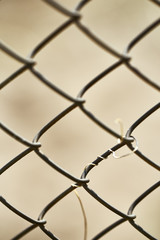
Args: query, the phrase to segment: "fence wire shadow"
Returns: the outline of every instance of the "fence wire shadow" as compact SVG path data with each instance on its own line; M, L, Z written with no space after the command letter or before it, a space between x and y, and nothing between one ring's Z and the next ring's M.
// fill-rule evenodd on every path
M81 187L97 201L106 208L116 214L120 219L108 226L91 239L94 240L99 239L104 236L110 231L115 229L121 224L128 222L134 228L147 238L152 240L156 238L136 223L136 216L133 212L139 203L145 199L148 195L153 193L160 185L160 180L148 188L139 196L133 202L128 208L128 212L126 213L122 212L111 204L107 202L102 198L92 189L88 185L90 179L88 179L88 173L94 168L111 155L115 158L119 158L126 157L131 154L136 154L139 158L139 160L144 162L156 171L160 171L160 166L151 159L146 156L139 148L137 140L134 136L134 130L142 124L153 114L160 109L160 102L155 105L136 120L130 127L124 136L123 136L108 126L89 111L86 106L85 94L89 90L110 73L114 71L123 65L130 71L134 73L138 79L149 86L155 91L160 91L160 85L151 79L140 70L132 64L132 49L138 45L140 41L159 27L160 22L160 18L157 19L135 36L128 44L122 52L117 51L114 47L103 41L87 26L83 22L83 15L81 11L91 1L87 0L81 0L73 10L68 9L62 5L58 1L50 0L44 0L45 3L58 12L64 14L68 19L55 29L50 34L40 41L38 45L31 50L27 57L22 56L3 41L0 42L0 47L2 51L10 57L22 64L22 66L1 82L0 88L5 91L5 89L10 84L18 77L27 71L34 75L38 80L50 88L53 92L70 101L70 106L65 109L56 116L41 129L31 141L19 135L4 123L0 122L1 130L7 135L25 146L25 150L9 161L5 165L1 167L0 173L2 174L27 155L32 152L60 174L73 181L73 184L66 189L43 208L37 219L33 219L16 208L2 196L0 198L2 204L15 214L27 221L30 225L11 239L20 239L38 227L51 239L59 239L57 236L45 227L46 221L44 218L47 212L51 210L56 204L77 188ZM76 26L78 30L82 32L88 39L88 41L93 41L97 46L113 56L117 59L115 62L102 72L101 72L85 85L79 92L75 98L54 84L39 71L36 68L36 62L33 58L51 42L53 42L56 36L62 34L64 30L69 29L72 25ZM84 170L79 178L73 175L59 166L40 150L42 145L40 141L42 136L60 120L76 109L77 108L99 127L115 138L119 139L118 143L103 153L86 166L82 166ZM129 153L118 157L116 151L127 145ZM84 218L84 222L86 223L86 215L80 198L79 199ZM160 6L160 2L157 0L152 0L151 3L158 7ZM84 239L87 239L87 228L85 223L85 228Z

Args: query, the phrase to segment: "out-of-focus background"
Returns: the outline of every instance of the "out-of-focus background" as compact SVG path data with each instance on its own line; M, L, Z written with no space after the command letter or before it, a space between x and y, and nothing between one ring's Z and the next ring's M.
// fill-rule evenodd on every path
M104 51L90 40L73 24L42 49L35 57L37 63L35 67L48 79L73 97L93 78L116 61L115 57ZM118 117L122 120L125 132L137 119L159 101L159 92L145 83L128 70L125 66L121 66L105 77L88 91L84 96L86 107L104 123L120 133L120 126L114 122ZM76 108L51 128L41 137L42 151L54 161L75 176L79 177L87 164L116 144L118 140L99 127L83 114L80 109ZM53 91L43 84L27 70L1 90L1 121L18 134L31 141L39 130L71 103ZM43 208L53 199L73 183L73 182L57 172L41 160L33 151L1 175L1 195L14 206L35 220ZM81 21L101 39L122 53L126 46L134 37L159 16L159 9L152 1L143 0L139 1L115 0L93 0L88 3L81 12L83 17ZM27 56L38 43L68 18L40 0L1 0L0 5L0 38L22 56ZM132 202L142 193L157 181L159 177L158 171L148 165L135 155L120 159L115 159L111 156L88 174L90 181L89 186L106 201L126 213ZM83 218L79 203L73 191L49 211L45 216L47 222L46 227L62 240L83 239ZM130 54L134 65L138 67L143 73L158 83L159 77L160 30L156 28L133 48ZM107 226L120 218L107 209L90 196L82 187L78 191L84 206L88 223L88 239L90 239ZM159 113L156 111L134 131L133 135L138 140L139 148L144 154L157 163L160 154L159 145ZM136 222L158 239L160 238L159 190L156 190L141 202L135 210L137 217ZM0 239L6 240L10 239L29 225L27 221L23 220L1 204L0 209ZM27 148L10 137L1 130L0 143L1 167ZM126 222L101 239L143 240L147 239ZM0 56L0 78L1 82L22 65L1 51ZM36 229L23 238L27 240L49 238L37 227ZM77 0L63 0L57 1L72 11L76 5ZM119 156L131 150L124 148L117 152Z

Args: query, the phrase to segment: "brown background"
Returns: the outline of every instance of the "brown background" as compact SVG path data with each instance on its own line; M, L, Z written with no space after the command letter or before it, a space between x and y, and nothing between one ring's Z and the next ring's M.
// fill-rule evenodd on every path
M97 75L116 61L116 58L98 47L85 36L73 25L68 28L36 55L35 59L37 63L36 68L51 81L75 98L82 87ZM159 101L159 93L130 72L125 66L121 66L90 89L84 96L86 107L105 123L119 133L121 128L114 122L118 118L123 120L124 132L144 113ZM46 132L40 140L43 152L62 167L77 177L79 177L86 165L96 159L97 155L101 154L116 144L117 140L91 121L77 108ZM42 127L71 103L45 86L29 72L27 71L5 87L1 92L1 121L18 134L31 141L36 134ZM52 169L35 154L31 153L21 160L2 175L1 180L1 195L14 206L26 214L35 219L46 205L59 194L72 184L72 182ZM148 0L135 1L117 0L101 0L99 1L91 1L82 11L82 21L103 40L121 52L135 36L159 16L159 8ZM47 35L68 18L53 9L43 2L38 0L1 0L0 5L0 38L23 56L27 56L32 49ZM92 171L88 176L90 180L89 186L93 189L104 199L122 211L126 213L131 203L143 192L158 180L158 171L149 166L136 156L132 155L126 158L116 160L111 156ZM83 219L79 203L73 191L45 215L47 222L46 227L62 240L83 239ZM159 68L160 32L157 28L132 49L130 54L134 65L156 82L159 81ZM108 210L86 193L85 189L81 188L77 190L83 202L88 222L88 240L104 228L120 218ZM140 150L153 160L158 163L159 149L159 116L157 111L135 130L133 135L138 141ZM159 192L157 189L143 201L135 210L137 217L136 222L158 239L160 235L159 226ZM1 214L0 229L1 239L10 239L30 224L17 216L2 205L0 210ZM1 167L26 148L1 131L0 138ZM146 239L128 223L124 223L101 239L141 240ZM1 51L0 56L0 81L2 81L22 65ZM22 239L49 239L39 228L27 235ZM78 1L73 0L61 1L60 3L72 10ZM125 148L116 153L120 155L129 151Z

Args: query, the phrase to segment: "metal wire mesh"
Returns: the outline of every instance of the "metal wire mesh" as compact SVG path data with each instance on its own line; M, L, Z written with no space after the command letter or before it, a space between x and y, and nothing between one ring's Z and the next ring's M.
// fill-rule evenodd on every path
M89 186L92 181L88 176L92 169L97 169L105 159L109 158L111 154L116 159L127 157L131 155L136 155L140 161L144 162L144 168L148 166L153 169L153 173L159 171L160 167L158 163L151 159L143 152L139 148L138 140L134 135L134 131L142 125L152 115L159 110L160 106L159 102L153 106L136 119L130 126L127 132L124 135L121 121L121 133L117 132L91 112L87 105L87 101L84 96L98 83L109 76L110 73L115 71L123 66L133 73L139 81L142 81L144 85L148 85L155 92L159 91L160 87L158 83L150 78L138 68L133 65L132 49L139 45L141 41L159 27L160 22L159 18L152 22L147 26L130 41L122 52L117 51L113 46L108 45L107 41L102 41L100 37L91 30L87 25L83 23L83 9L93 1L86 0L80 1L73 10L66 8L57 1L51 0L42 1L49 6L52 10L56 10L60 14L64 14L67 19L47 36L38 43L30 52L27 57L23 57L22 55L15 51L3 41L0 42L0 47L3 52L16 61L20 62L22 66L1 82L1 88L5 93L5 89L15 81L19 77L29 71L35 78L39 80L39 85L49 87L54 94L57 93L60 97L69 101L70 105L57 114L47 124L42 127L34 137L32 141L24 138L23 136L18 134L4 123L0 123L2 132L11 137L26 148L16 156L1 167L0 173L4 174L24 158L31 153L37 156L53 169L53 174L56 172L62 175L66 178L72 181L72 184L43 207L37 219L32 218L18 208L12 205L11 201L1 195L1 203L20 218L22 218L30 224L23 230L11 239L20 239L25 236L29 237L31 232L38 228L42 230L49 239L60 239L54 232L46 228L46 220L44 220L45 215L55 207L55 205L76 189L80 187L100 204L105 208L112 212L120 218L98 233L92 239L99 239L102 237L107 237L110 231L127 222L144 237L150 239L159 239L142 226L137 224L136 217L134 213L135 208L145 199L151 194L157 190L160 185L160 181L156 182L137 197L128 208L127 214L116 207L100 196ZM79 91L76 98L52 82L52 79L48 79L44 74L35 67L37 63L35 59L36 55L40 53L47 45L55 41L56 36L62 35L73 25L82 33L87 37L88 41L94 42L98 48L104 50L105 53L113 56L116 60L107 68L85 84ZM50 129L54 129L56 123L67 117L67 116L76 109L79 109L81 113L85 115L94 123L97 128L102 130L114 138L118 139L118 143L110 148L107 149L87 165L81 165L82 172L80 177L75 176L71 172L64 169L54 161L45 153L41 151L42 146L41 139ZM87 218L80 198L79 198L84 218L85 228L84 239L87 239L87 225L86 227ZM122 148L128 147L128 153L120 155L116 152ZM159 0L153 0L151 4L153 4L158 8L160 4ZM128 111L133 111L129 106ZM3 218L1 215L1 222Z

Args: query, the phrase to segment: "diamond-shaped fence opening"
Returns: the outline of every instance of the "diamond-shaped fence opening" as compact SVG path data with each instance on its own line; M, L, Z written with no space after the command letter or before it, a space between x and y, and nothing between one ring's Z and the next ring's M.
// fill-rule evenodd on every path
M1 133L0 137L1 153L1 224L0 239L95 239L160 239L158 208L159 209L159 131L159 69L158 65L159 55L160 24L159 11L160 1L156 0L131 1L117 0L98 1L92 0L56 1L52 0L34 1L22 1L18 0L6 1L1 0L0 4L1 54L1 72L0 77L1 99Z

